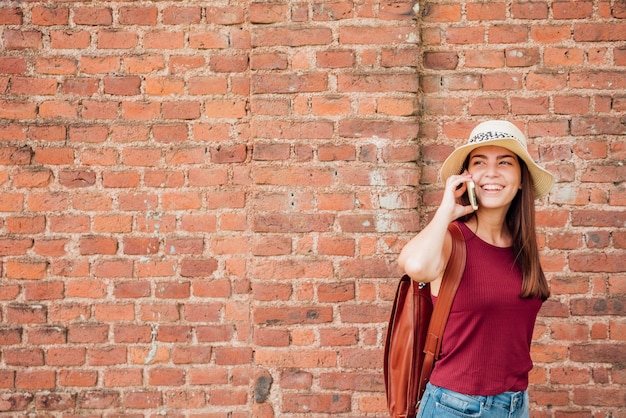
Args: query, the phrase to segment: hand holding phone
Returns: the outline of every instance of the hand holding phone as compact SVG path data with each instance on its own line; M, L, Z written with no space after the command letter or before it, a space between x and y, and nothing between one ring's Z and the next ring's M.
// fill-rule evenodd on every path
M475 184L471 179L467 184L467 190L470 203L474 210L478 210L477 196L476 198Z

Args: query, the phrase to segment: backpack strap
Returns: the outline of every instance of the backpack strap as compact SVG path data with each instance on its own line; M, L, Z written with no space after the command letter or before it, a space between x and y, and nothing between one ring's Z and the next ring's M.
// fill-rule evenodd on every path
M466 247L464 238L460 228L456 222L452 222L448 228L452 237L452 248L449 260L446 266L440 290L430 322L425 344L425 358L421 373L419 384L419 392L420 398L427 384L434 366L434 362L438 359L441 348L441 343L443 334L454 298L462 277L465 268L466 258Z

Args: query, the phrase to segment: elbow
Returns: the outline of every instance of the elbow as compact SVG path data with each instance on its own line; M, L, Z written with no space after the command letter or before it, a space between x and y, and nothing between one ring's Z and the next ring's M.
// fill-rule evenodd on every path
M429 266L422 263L417 260L410 259L408 260L399 260L399 264L403 271L412 279L416 281L423 282L429 282L435 280L438 276Z

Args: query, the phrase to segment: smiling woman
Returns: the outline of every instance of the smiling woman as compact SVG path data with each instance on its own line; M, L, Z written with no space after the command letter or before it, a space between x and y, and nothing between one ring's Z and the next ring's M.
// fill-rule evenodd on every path
M441 356L437 361L420 404L418 417L453 417L464 416L524 418L529 416L528 397L528 373L533 368L529 350L535 322L539 309L550 293L540 262L535 230L535 199L548 193L554 181L553 176L535 163L526 148L526 138L518 128L508 121L488 121L480 124L473 130L467 143L454 151L443 164L440 174L446 185L442 201L431 222L402 249L397 262L414 281L431 283L432 297L436 299L451 251L451 236L447 229L450 222L457 222L463 233L467 250L467 263L452 306L442 341ZM469 185L474 183L478 206L469 205Z
M513 198L521 188L521 181L522 173L519 160L515 154L505 148L497 146L485 146L474 150L470 153L465 170L471 174L473 182L477 185L476 192L478 201L484 209L497 209L502 205L510 206Z

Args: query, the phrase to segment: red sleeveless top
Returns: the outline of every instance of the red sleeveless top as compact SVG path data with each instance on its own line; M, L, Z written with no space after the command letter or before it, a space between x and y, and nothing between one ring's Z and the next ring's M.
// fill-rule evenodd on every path
M522 273L515 261L515 256L512 247L504 248L491 245L479 238L464 224L459 222L467 246L467 261L464 273L454 300L443 337L440 358L436 363L430 380L432 384L464 394L485 396L494 395L508 391L522 391L528 387L528 374L533 366L530 356L530 348L535 321L542 302L540 298L524 299L520 297L522 278Z

